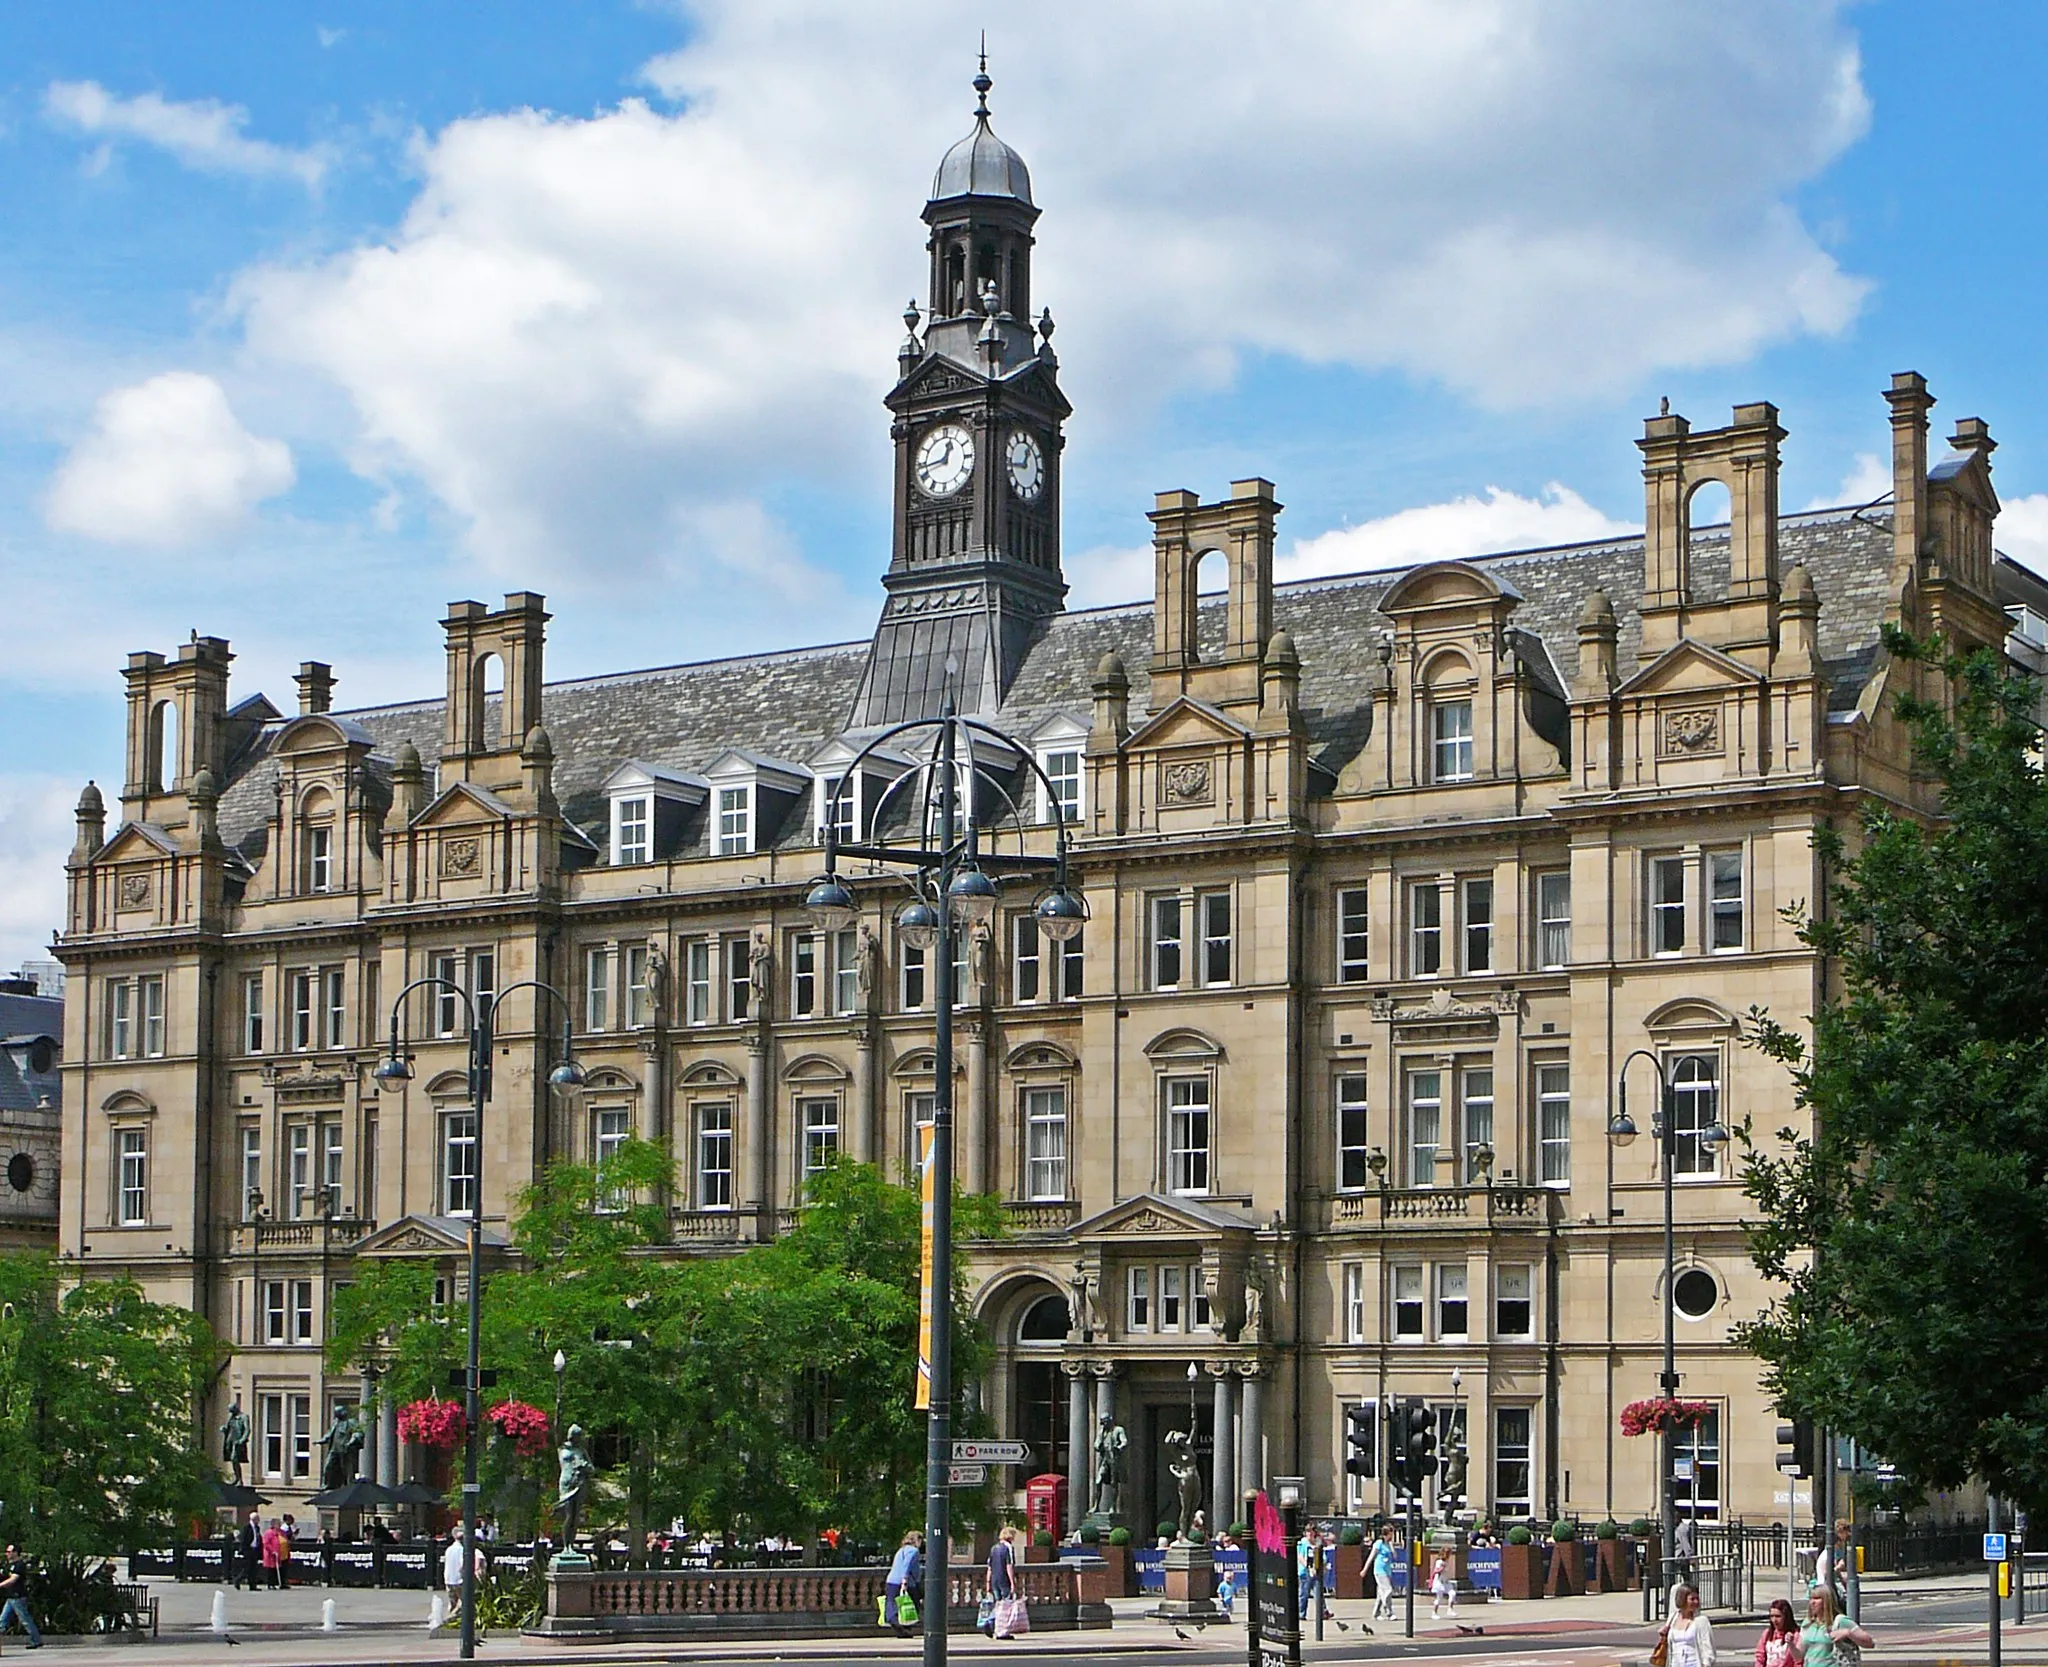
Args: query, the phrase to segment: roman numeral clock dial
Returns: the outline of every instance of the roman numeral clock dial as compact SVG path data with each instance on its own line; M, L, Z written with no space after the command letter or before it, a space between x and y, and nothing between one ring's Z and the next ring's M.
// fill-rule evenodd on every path
M1006 449L1007 472L1012 488L1018 498L1026 503L1036 503L1044 487L1045 470L1043 453L1035 435L1018 428L1010 433Z
M961 425L946 423L933 428L919 442L913 462L915 481L922 492L931 497L946 497L958 492L971 477L975 463L975 446L971 435Z

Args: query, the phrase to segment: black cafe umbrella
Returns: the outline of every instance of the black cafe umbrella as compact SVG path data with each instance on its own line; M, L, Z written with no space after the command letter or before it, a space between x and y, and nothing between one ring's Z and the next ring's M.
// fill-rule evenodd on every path
M425 1486L415 1479L411 1479L388 1491L390 1503L402 1505L437 1505L446 1502L444 1493Z
M310 1503L319 1508L336 1510L361 1509L380 1509L394 1502L396 1496L393 1491L374 1481L358 1478L343 1485L323 1490L311 1496Z
M214 1487L217 1503L221 1507L251 1508L272 1502L269 1496L262 1494L251 1486L238 1482L216 1481Z

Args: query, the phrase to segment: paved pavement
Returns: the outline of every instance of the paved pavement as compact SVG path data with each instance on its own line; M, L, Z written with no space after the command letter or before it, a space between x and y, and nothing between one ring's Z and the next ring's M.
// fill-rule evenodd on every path
M183 1667L368 1667L455 1659L456 1634L426 1632L430 1593L304 1587L283 1593L228 1592L231 1645L209 1631L214 1586L150 1583L160 1601L161 1636L152 1646L52 1639L51 1667L136 1666L165 1659ZM1415 1659L1444 1667L1622 1667L1643 1662L1653 1633L1642 1625L1639 1593L1460 1606L1458 1624L1432 1621L1419 1603L1415 1639L1403 1638L1400 1620L1370 1623L1364 1600L1335 1601L1323 1643L1307 1642L1303 1655L1315 1663ZM1929 1582L1868 1583L1867 1616L1880 1641L1868 1667L1971 1667L1986 1660L1981 1589L1960 1576ZM551 1667L556 1664L914 1661L920 1646L879 1634L832 1640L674 1645L562 1645L510 1634L484 1638L479 1659ZM964 1660L992 1656L1122 1663L1169 1658L1197 1667L1245 1660L1244 1632L1238 1627L1182 1633L1142 1615L1151 1599L1116 1600L1116 1627L1106 1632L1040 1634L1001 1643L972 1634L954 1636L950 1653ZM2004 1631L2006 1667L2048 1667L2048 1619ZM1722 1621L1724 1654L1747 1661L1754 1622ZM320 1631L323 1603L336 1602L338 1632ZM1772 1592L1760 1573L1758 1598L1766 1603ZM1980 1600L1973 1619L1962 1616L1973 1596ZM10 1635L3 1647L11 1655L23 1642Z

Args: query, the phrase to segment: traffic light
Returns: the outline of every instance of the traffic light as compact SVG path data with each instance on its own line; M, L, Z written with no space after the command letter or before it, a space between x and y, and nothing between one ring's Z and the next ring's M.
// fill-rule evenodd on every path
M1411 1400L1403 1405L1403 1445L1408 1474L1407 1491L1414 1497L1421 1498L1425 1486L1434 1473L1436 1466L1437 1422L1435 1411L1425 1400Z
M1375 1444L1374 1411L1369 1405L1353 1405L1345 1409L1345 1440L1346 1456L1344 1468L1347 1474L1364 1478L1372 1477Z
M1777 1425L1776 1430L1777 1451L1776 1469L1799 1478L1810 1478L1814 1473L1816 1452L1815 1427L1811 1420L1796 1418L1791 1422Z

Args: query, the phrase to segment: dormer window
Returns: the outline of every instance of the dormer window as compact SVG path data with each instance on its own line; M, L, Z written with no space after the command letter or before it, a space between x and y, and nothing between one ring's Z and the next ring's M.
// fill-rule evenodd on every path
M818 779L816 821L821 840L829 824L839 845L857 841L862 823L861 789L863 784L858 772L841 787L841 775L822 776Z
M1079 747L1063 747L1039 753L1038 761L1050 783L1040 782L1040 822L1061 823L1070 828L1077 827L1084 812L1082 754Z
M720 788L718 801L717 855L748 854L752 849L752 788L748 786Z
M699 778L649 764L630 762L611 773L603 786L609 808L609 861L615 866L644 864L672 858L689 843L685 836L690 814L704 806L708 785Z
M332 828L326 824L308 828L308 890L315 892L326 892L332 888Z
M1473 710L1470 699L1433 701L1431 708L1432 758L1432 778L1440 782L1470 781L1474 776Z

